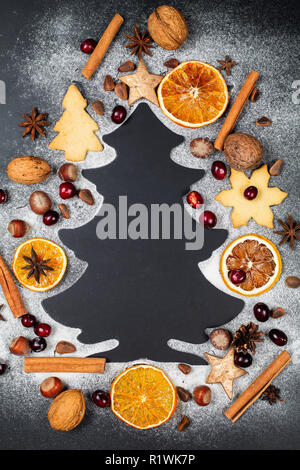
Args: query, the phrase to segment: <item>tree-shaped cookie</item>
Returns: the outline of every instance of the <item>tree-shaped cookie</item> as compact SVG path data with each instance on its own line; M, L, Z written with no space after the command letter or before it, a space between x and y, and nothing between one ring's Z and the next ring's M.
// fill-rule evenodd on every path
M56 124L54 129L58 134L49 145L49 149L62 150L65 152L65 159L71 161L81 161L85 159L87 151L92 151L99 152L103 150L102 145L95 133L98 129L98 125L89 115L85 110L87 103L76 86L73 83L68 89L63 101L63 107L66 109L61 118Z
M270 206L281 204L288 194L275 187L268 187L270 176L267 165L263 165L262 167L254 171L249 179L244 172L231 169L230 181L232 189L222 191L214 198L225 206L234 207L231 216L234 229L242 225L247 225L248 221L253 218L257 224L264 226L268 228L273 228L273 213Z

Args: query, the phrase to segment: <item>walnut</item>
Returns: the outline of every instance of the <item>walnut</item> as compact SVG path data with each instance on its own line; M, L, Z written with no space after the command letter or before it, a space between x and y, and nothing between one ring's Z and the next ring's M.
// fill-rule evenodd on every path
M248 170L256 168L260 163L264 153L262 145L256 138L248 134L240 133L233 133L228 136L225 141L224 146L224 150L225 156L227 160L231 167L237 170Z
M50 426L54 429L62 431L68 431L73 429L79 425L83 418L85 414L85 400L82 391L77 389L71 389L66 391L59 394L53 401L50 406L48 413L48 417Z
M48 178L51 172L51 169L48 163L43 159L38 157L30 156L23 156L14 158L9 164L6 171L9 178L13 181L22 184L27 185L36 184L41 182Z
M185 19L179 11L173 7L166 5L161 5L148 17L148 30L153 40L161 47L168 50L173 50L178 49L188 36L188 28Z

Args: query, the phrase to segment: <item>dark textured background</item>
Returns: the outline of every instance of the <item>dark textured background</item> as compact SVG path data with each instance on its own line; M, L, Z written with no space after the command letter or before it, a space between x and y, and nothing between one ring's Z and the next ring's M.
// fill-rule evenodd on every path
M277 384L288 383L290 387L286 391L285 400L294 403L295 411L281 414L278 409L271 413L259 415L259 409L252 407L243 419L234 425L223 421L219 428L201 431L197 426L182 434L175 433L175 424L160 429L142 433L127 427L107 414L102 414L100 420L95 412L89 413L85 421L84 433L80 427L68 435L51 431L44 423L45 405L38 392L27 406L29 398L24 384L24 395L15 397L18 411L11 416L9 409L5 409L5 397L13 394L8 382L0 388L1 400L0 423L0 447L14 449L18 448L45 449L138 449L203 449L214 448L243 449L247 448L280 449L295 448L299 446L299 421L296 416L299 411L299 394L296 374L286 371L279 378ZM252 54L261 58L266 53L265 44L268 43L268 54L274 54L273 74L276 80L277 68L276 62L284 61L285 69L290 71L296 81L297 75L296 52L299 33L299 13L297 9L297 2L252 1L248 2L173 1L172 3L193 19L192 34L201 29L201 11L211 14L211 33L226 41L229 25L234 24L235 48L252 38L253 49ZM16 46L19 37L26 41L33 15L38 11L42 17L44 9L55 9L64 2L78 11L85 9L101 8L102 1L68 1L62 0L49 2L12 0L2 8L0 20L0 79L5 81L7 86L7 106L0 106L0 123L1 135L6 137L0 140L0 169L2 173L11 157L11 150L8 145L9 140L14 141L16 136L16 125L19 121L20 110L32 103L33 98L28 89L28 102L24 104L24 98L20 99L15 83L17 78L14 74L15 64L11 63L9 51ZM137 23L142 15L153 10L157 3L152 1L139 1L133 2L113 1L114 10L127 17L135 16ZM280 47L285 53L279 57L275 38L279 34L281 38ZM100 31L107 22L107 18L104 14L99 23ZM39 97L39 103L47 108L47 96ZM91 36L98 36L98 31L89 31ZM27 53L23 50L19 50L20 56ZM23 33L23 25L27 26ZM216 8L218 12L214 18ZM26 86L24 82L22 92Z

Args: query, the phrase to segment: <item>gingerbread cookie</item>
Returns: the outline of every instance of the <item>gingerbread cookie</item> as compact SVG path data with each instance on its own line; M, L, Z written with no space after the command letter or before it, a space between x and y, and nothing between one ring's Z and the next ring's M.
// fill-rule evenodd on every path
M65 160L77 162L84 160L88 151L92 151L99 152L103 150L102 145L95 133L99 128L97 124L89 115L85 110L87 102L83 97L76 86L73 83L68 89L63 101L63 107L66 109L61 118L56 124L54 129L58 134L49 145L49 149L61 150L65 151Z

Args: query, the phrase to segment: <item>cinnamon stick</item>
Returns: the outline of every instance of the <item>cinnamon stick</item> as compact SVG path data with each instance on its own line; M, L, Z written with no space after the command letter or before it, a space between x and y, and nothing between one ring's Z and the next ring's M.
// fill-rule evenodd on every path
M116 14L111 21L107 27L105 31L82 71L82 75L88 80L89 80L97 69L99 65L106 53L109 47L115 36L119 30L124 20L119 14Z
M27 313L27 311L17 286L4 260L0 254L0 284L4 295L6 299L11 311L15 318L22 316Z
M224 414L229 419L233 422L237 421L237 420L260 396L263 392L279 374L288 364L292 360L290 355L285 349L250 385L240 396L228 409Z
M215 149L222 151L226 138L233 129L250 95L260 74L255 71L251 71L248 76L242 87L231 108L216 139L214 145Z
M105 368L106 360L105 358L92 358L70 357L25 357L24 360L24 371L27 373L44 373L53 372L57 373L61 372L82 373L104 373Z

